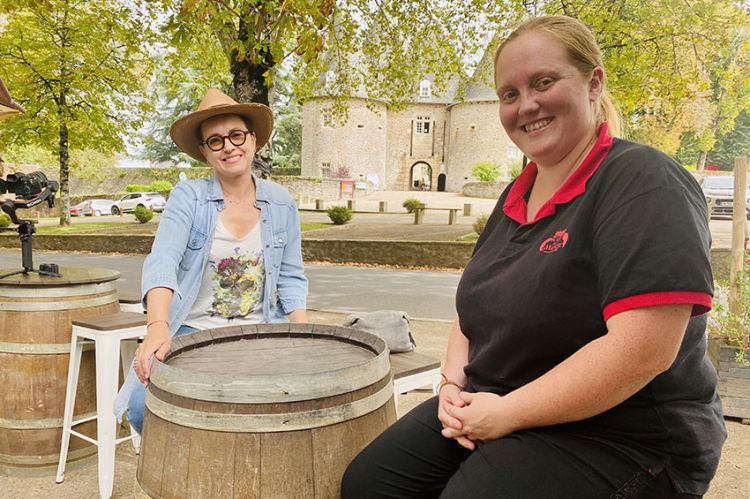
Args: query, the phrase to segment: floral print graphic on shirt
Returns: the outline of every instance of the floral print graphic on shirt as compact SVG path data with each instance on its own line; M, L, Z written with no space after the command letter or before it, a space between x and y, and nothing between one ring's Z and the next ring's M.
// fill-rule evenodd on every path
M217 315L228 318L244 317L253 312L261 300L264 282L264 267L261 250L256 253L239 253L240 248L236 247L232 256L221 259L218 263L208 262L214 272L213 279L213 294L212 309L208 312L213 316Z

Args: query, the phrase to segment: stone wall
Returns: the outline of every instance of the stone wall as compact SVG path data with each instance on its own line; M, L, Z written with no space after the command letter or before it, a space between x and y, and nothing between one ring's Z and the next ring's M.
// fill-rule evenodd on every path
M304 261L321 261L335 263L361 263L379 265L448 268L464 268L469 259L474 246L473 242L396 241L362 240L331 240L303 239L301 243ZM154 236L118 235L36 235L32 246L37 250L64 251L86 251L101 253L149 254ZM730 250L712 249L711 257L714 279L728 279ZM11 234L0 235L0 248L19 248L18 260L20 263L20 242L18 237Z
M310 99L303 106L303 120L301 166L303 176L311 177L325 175L321 170L324 164L328 164L331 172L346 171L349 177L356 180L366 180L369 174L379 185L380 189L386 188L389 180L386 164L386 110L384 104L373 101L367 101L363 99L353 99L349 101L348 120L342 124L323 125L323 115L332 102L327 99Z
M453 192L460 192L465 182L473 180L471 169L476 163L483 161L492 161L501 165L503 178L509 177L509 168L513 163L522 161L521 152L513 145L501 125L498 115L498 101L478 101L461 103L451 106L446 164L447 179L446 190Z

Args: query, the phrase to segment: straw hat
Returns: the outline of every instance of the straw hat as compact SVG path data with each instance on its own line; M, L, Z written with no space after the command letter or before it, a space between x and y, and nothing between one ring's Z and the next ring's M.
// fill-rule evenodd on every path
M250 129L256 136L256 151L266 144L271 134L273 123L273 116L269 106L257 103L246 103L240 104L219 90L211 88L206 93L197 110L174 122L170 128L170 135L175 144L184 152L199 161L206 162L206 159L200 150L199 145L201 141L200 128L201 123L208 119L219 115L232 114L248 118L251 124Z

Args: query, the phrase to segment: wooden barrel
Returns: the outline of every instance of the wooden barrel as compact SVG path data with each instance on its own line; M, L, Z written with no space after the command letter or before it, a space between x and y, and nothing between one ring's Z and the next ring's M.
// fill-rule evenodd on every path
M32 273L0 279L0 399L0 475L54 475L59 458L72 328L71 321L78 318L118 312L119 306L114 280L121 274L111 270L92 268L63 268L61 278L47 277ZM84 348L74 418L79 419L96 414L94 350ZM96 446L74 437L71 441L68 462L74 467L96 452ZM76 427L85 434L96 438L96 422L92 421ZM12 269L0 269L1 276Z
M163 363L155 362L147 397L141 451L137 472L136 497L205 498L332 498L340 496L340 481L347 466L357 453L396 419L388 351L382 339L356 329L308 324L274 324L221 328L182 336L174 340L171 352Z

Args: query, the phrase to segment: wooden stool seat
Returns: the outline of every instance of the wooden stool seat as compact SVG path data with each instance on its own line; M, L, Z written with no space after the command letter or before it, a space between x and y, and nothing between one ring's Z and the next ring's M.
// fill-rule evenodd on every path
M441 365L439 360L432 357L415 352L391 353L390 356L391 367L394 380L394 399L398 410L398 396L409 391L428 385L432 387L433 393L436 393L437 387L440 382L440 369Z

